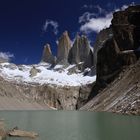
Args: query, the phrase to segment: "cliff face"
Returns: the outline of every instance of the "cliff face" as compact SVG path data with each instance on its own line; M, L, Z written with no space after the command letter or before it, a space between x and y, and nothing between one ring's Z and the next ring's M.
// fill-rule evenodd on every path
M140 39L139 35L140 33L140 20L139 22L140 14L140 7L139 5L137 6L132 6L127 9L124 11L122 11L114 13L113 17L114 17L112 21L112 25L114 37L115 38L119 48L120 48L121 51L128 50L133 50L138 48L140 43L139 39Z
M121 103L123 106L123 101L132 105L134 101L138 102L139 105L139 99L136 99L135 95L139 98L140 94L139 93L139 86L137 87L136 80L139 79L139 62L137 63L138 60L140 56L139 48L140 46L140 26L139 22L140 16L140 6L131 6L125 10L114 13L111 28L113 34L107 39L105 41L102 45L102 48L98 51L97 56L97 69L96 74L97 76L96 83L93 87L92 91L89 97L89 100L93 99L92 100L85 108L91 108L88 110L97 110L95 109L102 111L113 111L118 110L115 108L119 106L122 113L126 108L127 111L128 107L128 106L125 108L121 107ZM109 85L114 80L118 79L120 73L123 71L124 67L126 67L126 73L124 73L123 78L118 80L116 83ZM128 66L131 65L135 65L135 70L131 67ZM139 107L136 107L136 112L138 111L139 113ZM131 69L128 72L127 67L129 67L128 69ZM129 100L130 97L132 97L132 100ZM129 73L132 76L128 76ZM136 90L135 88L136 86L137 88ZM102 92L100 91L103 90ZM135 93L132 92L134 91ZM119 105L120 102L120 106Z
M84 102L86 98L83 98L82 92L83 93L84 91L84 96L88 97L90 92L91 86L86 86L85 84L86 89L79 86L61 86L45 84L43 85L33 83L31 84L26 84L18 83L7 81L1 77L0 78L0 111L1 109L8 110L14 110L18 109L20 110L24 109L28 110L33 109L46 109L44 110L52 109L71 110L76 110L77 106L79 107L79 106L83 105Z
M78 73L76 74L77 65L71 65L67 67L62 65L57 65L53 68L52 69L51 64L46 63L42 63L34 65L17 65L10 63L1 63L0 66L0 110L3 109L26 109L49 109L51 108L67 110L75 110L84 103L88 96L89 96L92 85L91 83L95 82L95 77L83 76L83 73Z
M113 33L112 32L112 28L110 27L111 28L102 29L104 30L100 31L96 38L96 40L93 47L94 49L94 55L93 59L94 57L94 63L96 68L97 60L97 54L99 50L103 47L103 45L106 41L107 40L112 37Z
M97 79L102 80L103 80L106 82L108 82L114 79L114 77L117 73L123 66L133 64L137 61L139 57L136 52L139 52L138 49L140 45L139 39L140 41L140 36L137 35L140 34L140 26L136 24L135 26L131 21L133 17L137 12L137 14L140 13L140 6L135 6L137 7L130 7L124 11L121 11L114 13L111 28L112 26L113 36L105 42L102 49L98 52L97 69ZM103 78L106 77L106 79Z

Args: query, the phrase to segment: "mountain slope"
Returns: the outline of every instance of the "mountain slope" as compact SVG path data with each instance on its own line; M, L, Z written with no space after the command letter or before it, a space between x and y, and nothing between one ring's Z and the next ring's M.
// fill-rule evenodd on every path
M123 70L115 81L109 85L95 97L79 110L99 111L105 111L128 114L135 114L140 115L140 59L136 64L132 65L127 68Z

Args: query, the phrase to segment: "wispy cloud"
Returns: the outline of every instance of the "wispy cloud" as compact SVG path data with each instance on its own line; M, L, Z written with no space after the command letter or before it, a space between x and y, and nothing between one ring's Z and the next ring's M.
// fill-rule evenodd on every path
M46 20L45 24L43 26L43 30L45 33L50 25L53 29L53 32L56 36L58 33L58 25L59 27L58 22L51 20Z
M5 61L10 61L13 57L14 59L14 54L13 54L9 52L0 52L0 59L4 60Z
M90 19L86 22L80 27L80 31L81 31L87 34L94 31L94 32L98 32L97 33L101 31L101 30L110 26L112 18L112 13L109 13L103 17L93 18Z
M98 5L92 7L95 9L97 9L98 12L94 13L86 12L81 16L79 18L79 23L81 24L80 31L85 33L88 34L92 32L96 32L97 33L101 31L101 30L110 26L112 18L113 18L113 12L121 10L125 10L129 5L123 5L121 8L114 8L114 10L110 11L108 11L102 8ZM135 4L134 2L130 4L130 5L134 5ZM88 8L88 6L87 5L83 6Z
M97 17L97 14L88 12L86 12L81 16L79 18L79 23L84 23L90 21L90 19L94 18L92 17Z
M93 7L93 5L88 5L86 4L82 6L82 9L92 9Z

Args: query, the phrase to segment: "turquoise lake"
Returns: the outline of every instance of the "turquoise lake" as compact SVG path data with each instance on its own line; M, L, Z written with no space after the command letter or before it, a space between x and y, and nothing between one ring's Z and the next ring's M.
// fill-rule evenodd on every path
M17 127L23 130L33 131L39 133L39 137L37 137L37 140L139 140L140 138L140 117L138 116L128 116L118 115L110 113L98 113L92 112L72 111L0 111L0 118L2 118L5 120L6 126L7 129L14 128L16 125ZM7 140L24 140L28 138L18 138L8 137Z

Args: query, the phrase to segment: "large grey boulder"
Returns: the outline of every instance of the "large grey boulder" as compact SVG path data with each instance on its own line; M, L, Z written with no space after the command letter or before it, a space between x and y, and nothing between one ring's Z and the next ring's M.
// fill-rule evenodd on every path
M30 71L30 76L31 78L35 76L42 71L38 69L34 66L33 66Z

